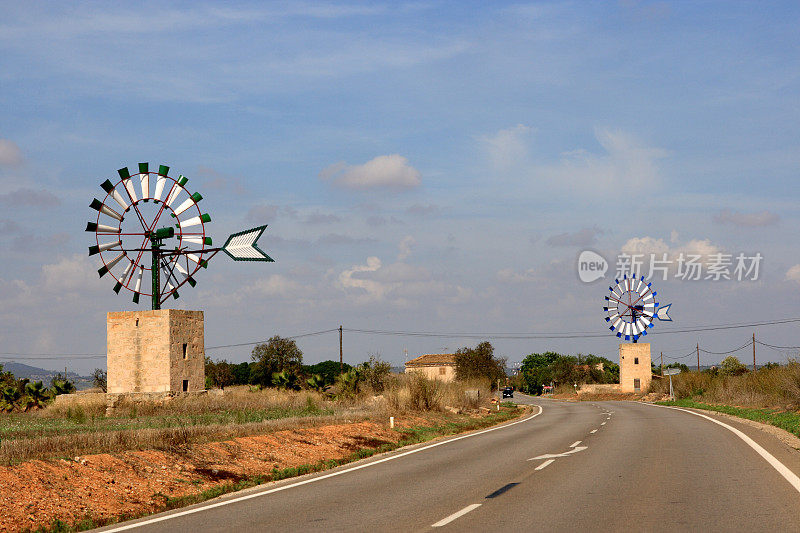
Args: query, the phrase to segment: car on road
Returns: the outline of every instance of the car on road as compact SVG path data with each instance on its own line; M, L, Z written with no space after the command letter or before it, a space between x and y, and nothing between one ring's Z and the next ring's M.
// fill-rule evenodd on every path
M502 394L502 398L513 398L513 388L509 387L507 387L503 389Z

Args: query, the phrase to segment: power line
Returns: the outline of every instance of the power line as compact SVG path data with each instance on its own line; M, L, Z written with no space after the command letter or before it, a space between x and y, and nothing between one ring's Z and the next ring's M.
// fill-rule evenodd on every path
M744 348L752 345L752 341L749 341L737 348L732 350L720 352L716 352L705 350L701 348L698 350L704 353L716 355L724 355L736 352Z
M521 340L534 339L562 339L607 337L608 333L586 332L520 333L463 333L441 332L428 332L393 330L383 330L344 328L344 331L355 333L396 336L417 337L448 338L493 339L517 339ZM724 324L700 326L678 329L648 331L648 335L658 335L733 329L800 322L800 318L787 318L768 321L745 323Z
M767 347L775 349L800 349L800 346L778 346L772 345L756 340L756 343L764 346Z
M264 340L242 343L206 347L205 351L225 348L249 346L266 343L270 341L268 340ZM283 338L291 340L334 332L340 330L338 328L331 329L307 333L286 337Z

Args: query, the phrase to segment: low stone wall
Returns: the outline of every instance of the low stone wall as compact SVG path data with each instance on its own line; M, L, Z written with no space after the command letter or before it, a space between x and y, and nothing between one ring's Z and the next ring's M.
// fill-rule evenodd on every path
M617 393L621 392L621 388L620 384L583 384L577 391L578 395L584 394L611 393Z
M56 396L54 400L54 405L61 407L70 407L84 405L88 403L101 402L106 399L106 394L101 392L93 393L80 393L63 394Z

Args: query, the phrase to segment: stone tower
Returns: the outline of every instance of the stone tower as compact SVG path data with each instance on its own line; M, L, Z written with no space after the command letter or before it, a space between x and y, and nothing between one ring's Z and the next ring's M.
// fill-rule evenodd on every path
M148 311L108 312L107 318L107 392L111 394L128 393L169 393L205 390L204 316L202 311L165 309Z
M652 377L650 343L629 343L619 345L620 367L620 388L621 392L647 392L650 386Z

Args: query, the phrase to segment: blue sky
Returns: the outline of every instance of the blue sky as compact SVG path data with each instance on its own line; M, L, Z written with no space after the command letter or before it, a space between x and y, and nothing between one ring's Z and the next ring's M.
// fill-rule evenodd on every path
M105 312L138 308L96 275L97 260L86 256L88 204L118 167L162 163L187 176L213 218L210 231L218 242L237 230L268 222L261 244L276 264L235 264L219 256L175 305L206 311L206 345L213 346L338 327L456 332L602 331L604 283L581 284L574 263L579 252L590 247L611 258L622 250L760 252L765 258L758 282L657 282L661 295L673 304L674 328L799 316L796 297L800 282L797 236L800 101L797 4L625 2L613 3L219 3L4 3L0 34L0 327L1 351L19 353L100 353L105 349ZM345 358L355 363L375 352L398 366L406 356L475 344L474 340L348 335ZM615 337L597 339L496 341L498 352L516 362L529 352L551 349L615 356ZM713 352L741 345L751 330L653 336L653 350L681 355L698 341ZM338 339L333 334L299 340L309 362L337 357ZM760 328L757 334L773 344L798 346L797 325ZM248 358L248 348L208 352L237 361ZM89 370L103 361L65 358L77 370ZM760 350L759 359L785 359L787 353Z

